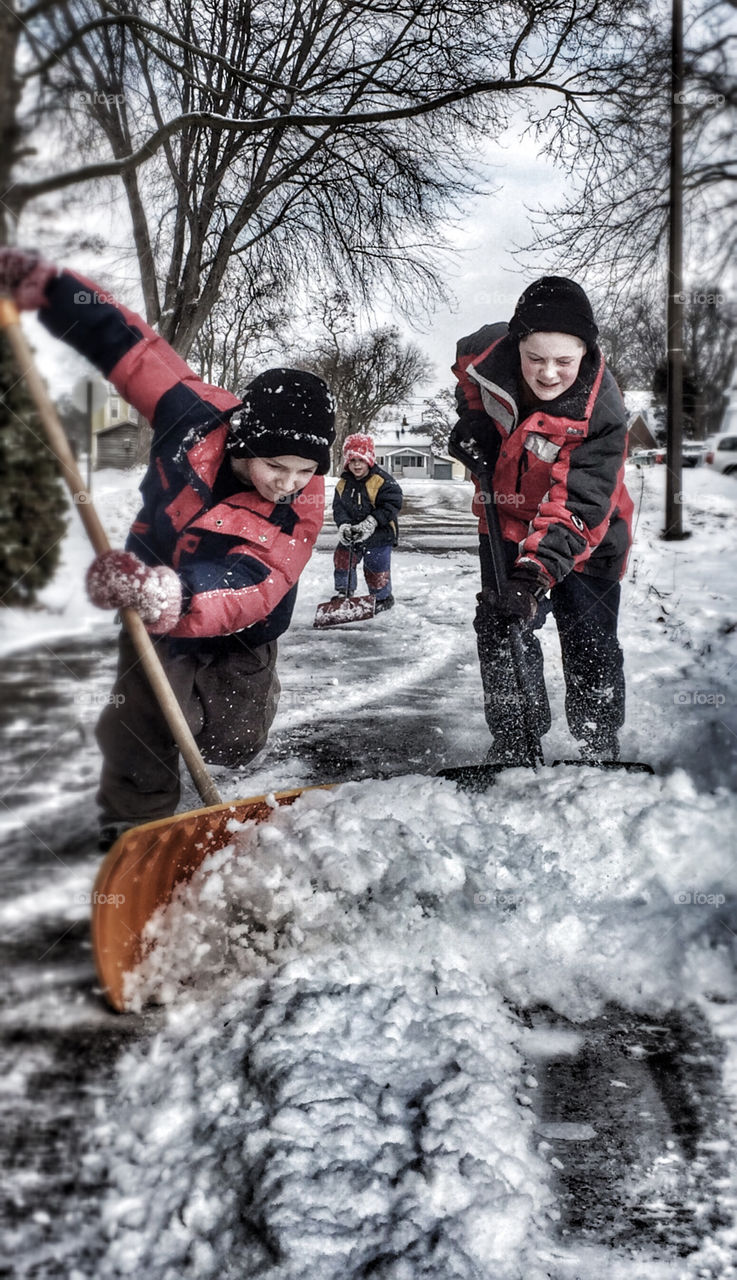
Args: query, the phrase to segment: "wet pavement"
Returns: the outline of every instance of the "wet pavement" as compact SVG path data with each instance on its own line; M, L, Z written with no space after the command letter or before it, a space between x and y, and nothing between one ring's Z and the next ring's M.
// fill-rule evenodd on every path
M722 1069L725 1050L698 1009L678 1010L659 1020L611 1005L594 1021L574 1025L547 1009L520 1011L520 1018L527 1027L570 1037L570 1050L528 1059L537 1088L524 1090L523 1101L535 1110L539 1153L551 1164L559 1214L557 1233L561 1242L604 1246L635 1258L686 1257L735 1219L735 1194L718 1196L715 1189L727 1187L735 1118L722 1094Z
M0 675L0 878L4 915L0 952L3 980L0 1002L0 1161L4 1172L0 1192L0 1276L44 1277L97 1276L96 1260L105 1243L90 1232L105 1184L104 1167L87 1148L86 1135L94 1121L97 1100L111 1094L117 1062L128 1045L153 1034L165 1016L159 1009L122 1017L111 1012L97 989L89 937L89 894L100 859L94 798L100 761L93 728L112 686L118 633L113 625L90 636L46 643L5 657ZM387 736L370 711L353 719L355 749L345 749L345 723L323 722L319 734L309 725L274 731L259 766L277 775L299 762L302 782L320 782L377 775L377 759L385 776L406 771L410 760L429 772L428 756L410 746L426 739L434 708L429 692L424 690L408 706L401 725ZM187 780L183 807L199 806ZM300 682L298 656L297 670L283 679L288 704L290 681Z
M84 1143L99 1098L110 1092L116 1063L128 1045L155 1032L163 1017L157 1010L121 1017L110 1013L96 990L84 897L99 861L95 846L94 792L99 764L93 726L111 685L115 660L115 632L113 627L93 636L45 645L6 658L0 682L3 792L0 801L2 851L0 861L5 918L0 947L4 981L0 1005L0 1111L4 1178L0 1207L8 1260L21 1238L26 1257L21 1271L11 1262L0 1263L0 1276L94 1277L96 1242L88 1229L105 1183L104 1167ZM600 1020L574 1030L582 1038L575 1053L529 1060L539 1090L520 1104L533 1106L553 1173L560 1208L559 1239L592 1240L638 1257L683 1257L724 1218L713 1189L724 1179L724 1143L735 1123L720 1093L721 1049L697 1011L656 1022L613 1008ZM419 683L389 735L370 707L355 718L352 745L345 749L344 724L300 725L273 734L267 764L299 760L306 782L402 773L410 766L428 774L446 763L447 742L429 732L436 719L431 690ZM561 1026L548 1010L519 1013L528 1026Z

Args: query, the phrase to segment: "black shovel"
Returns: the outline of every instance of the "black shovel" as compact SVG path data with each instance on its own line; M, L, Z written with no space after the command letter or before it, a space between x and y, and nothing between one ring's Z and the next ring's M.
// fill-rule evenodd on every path
M511 618L498 618L500 648L507 653L510 673L516 692L521 721L523 746L515 766L537 768L544 760L536 725L534 702L525 655L521 622ZM503 542L490 470L480 452L469 452L450 442L449 453L470 470L478 479L481 499L485 511L491 560L493 590L498 599L507 585L507 573ZM439 775L454 781L467 790L482 790L491 785L498 773L512 766L508 763L491 763L479 765L459 766L441 770ZM648 773L654 772L651 766L643 762L615 761L590 761L576 759L554 761L552 766L565 765Z

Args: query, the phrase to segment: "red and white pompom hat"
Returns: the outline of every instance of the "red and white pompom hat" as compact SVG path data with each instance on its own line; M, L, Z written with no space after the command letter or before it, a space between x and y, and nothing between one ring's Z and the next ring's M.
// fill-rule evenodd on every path
M343 459L346 466L352 459L358 459L366 462L370 468L375 464L375 454L373 438L369 435L357 433L348 436L343 445Z

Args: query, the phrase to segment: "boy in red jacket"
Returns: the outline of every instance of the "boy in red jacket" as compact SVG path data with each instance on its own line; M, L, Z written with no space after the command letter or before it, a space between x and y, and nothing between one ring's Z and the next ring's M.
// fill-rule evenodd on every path
M565 715L583 758L595 762L617 759L625 708L623 658L617 635L620 587L631 539L632 503L624 483L627 423L623 400L597 343L598 332L588 297L575 281L551 276L534 281L520 298L510 322L488 325L459 342L455 366L459 419L450 437L462 450L482 453L491 477L509 575L505 592L495 597L484 511L477 494L473 505L480 518L481 586L475 621L487 722L493 735L492 760L513 765L527 757L518 693L505 656L505 619L521 623L530 707L535 715L538 740L551 727L541 648L534 632L552 611L558 628L566 688Z
M0 248L0 289L10 293L19 308L38 309L43 326L88 358L130 403L152 423L153 435L149 466L141 486L143 503L123 551L110 551L94 560L86 579L91 600L101 608L135 607L155 638L159 656L206 761L241 766L263 748L277 707L280 686L275 669L278 637L289 627L301 572L308 561L324 519L324 483L334 431L334 408L326 383L311 373L277 367L256 376L240 397L204 383L144 321L87 280L21 251ZM98 799L101 811L100 848L108 848L125 828L173 814L180 799L179 753L126 635L122 631L116 685L96 729L104 760Z

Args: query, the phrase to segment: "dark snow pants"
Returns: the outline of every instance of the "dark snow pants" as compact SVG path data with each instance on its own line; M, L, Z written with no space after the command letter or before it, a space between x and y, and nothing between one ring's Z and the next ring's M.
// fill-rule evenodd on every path
M618 747L617 736L625 717L625 688L622 651L616 634L621 590L620 583L572 571L544 600L533 623L521 629L528 698L539 738L550 729L551 719L544 678L542 649L534 632L542 627L551 611L558 629L565 686L565 714L573 738L601 757L616 758ZM507 642L493 605L481 596L475 618L486 718L499 754L517 757L522 754L520 696L511 668ZM480 540L481 579L484 590L493 595L490 548L485 535ZM504 543L509 571L518 555L517 544Z
M334 552L334 573L335 591L354 595L357 585L357 565L362 560L367 587L370 594L380 601L392 594L391 573L391 545L368 547L362 544L357 544L349 548L339 545Z
M109 701L99 718L96 734L104 759L98 796L101 823L127 821L137 824L173 815L180 800L179 751L151 689L125 629L120 635L118 673ZM277 642L251 648L244 646L219 654L196 652L171 654L167 638L153 638L160 658L204 759L209 763L236 766L246 763L263 748L278 705L280 687L275 669Z

